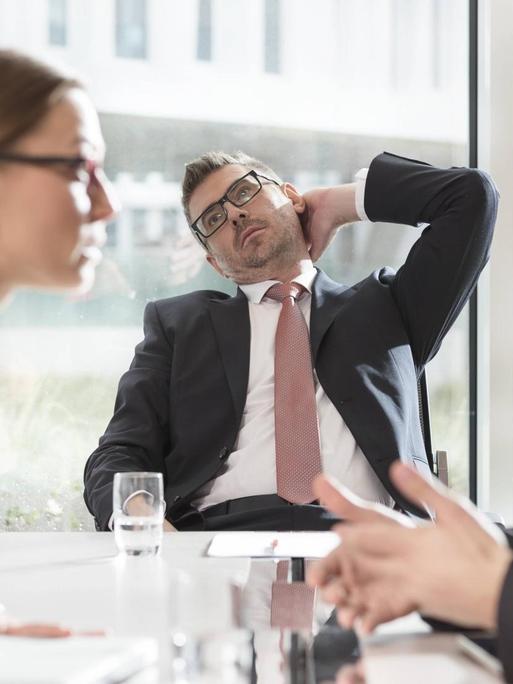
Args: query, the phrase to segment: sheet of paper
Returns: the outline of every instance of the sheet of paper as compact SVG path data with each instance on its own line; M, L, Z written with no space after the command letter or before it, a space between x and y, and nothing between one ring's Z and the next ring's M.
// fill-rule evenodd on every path
M128 677L156 663L158 655L157 641L151 639L146 639L103 637L73 637L62 639L42 639L2 636L0 640L0 684L93 684L123 681Z
M340 543L340 537L332 532L224 532L215 535L208 548L206 555L214 557L289 558L293 557L318 558L324 557Z

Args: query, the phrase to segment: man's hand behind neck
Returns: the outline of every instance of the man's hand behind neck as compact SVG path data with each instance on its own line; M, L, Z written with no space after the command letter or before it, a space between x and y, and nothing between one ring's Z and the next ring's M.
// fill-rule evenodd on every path
M317 261L322 255L334 238L339 228L346 224L353 223L360 220L355 207L355 198L356 182L332 187L316 188L307 192L303 196L306 203L306 209L301 219L304 234L311 258L313 262Z

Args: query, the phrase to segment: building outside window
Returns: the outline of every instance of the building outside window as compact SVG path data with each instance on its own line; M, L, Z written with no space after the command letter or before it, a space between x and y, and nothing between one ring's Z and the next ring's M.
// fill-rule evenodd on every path
M431 46L432 55L431 62L432 60L431 77L433 88L440 88L442 83L444 69L445 65L444 54L444 43L442 39L443 31L442 22L446 20L444 12L444 4L443 0L432 0L431 17L432 15L432 48Z
M281 8L281 0L265 0L265 14L264 57L264 68L267 73L280 73L281 69L281 18L280 14Z
M67 44L67 0L48 0L48 40L51 45L64 46Z
M119 57L143 59L147 58L147 5L146 0L116 0L116 55Z
M197 48L196 55L198 60L203 61L211 61L212 57L212 0L198 0L198 20L197 43Z

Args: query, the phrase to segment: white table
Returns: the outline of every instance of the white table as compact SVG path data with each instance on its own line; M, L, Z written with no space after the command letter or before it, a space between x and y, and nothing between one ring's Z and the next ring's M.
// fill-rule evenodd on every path
M21 620L57 622L79 630L104 629L117 636L149 636L158 639L161 645L160 671L163 682L170 668L167 641L170 577L180 569L211 577L213 590L207 595L198 596L204 614L215 614L221 625L231 619L223 592L218 590L225 580L236 577L242 582L250 574L251 562L246 559L215 559L202 557L212 533L186 533L166 534L161 555L155 558L133 558L127 559L117 556L113 535L109 533L0 533L0 598L10 614ZM363 647L369 658L367 670L370 684L392 682L410 682L413 667L416 684L464 682L484 683L500 681L457 653L451 638L425 635L421 637L397 637ZM417 629L419 621L411 618L406 622L392 624L385 631ZM446 677L440 674L441 662L445 666ZM274 684L268 678L264 684ZM435 656L443 652L443 659Z

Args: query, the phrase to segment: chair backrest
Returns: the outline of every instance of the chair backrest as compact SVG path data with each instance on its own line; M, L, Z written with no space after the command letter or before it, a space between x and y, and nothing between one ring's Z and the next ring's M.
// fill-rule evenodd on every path
M433 455L431 435L428 389L425 368L419 377L417 383L420 422L429 466L433 474L444 484L448 487L448 460L447 451L437 450Z
M429 404L429 400L426 376L426 371L424 369L418 379L417 384L419 411L420 420L422 433L429 466L432 472L435 473L431 436Z

